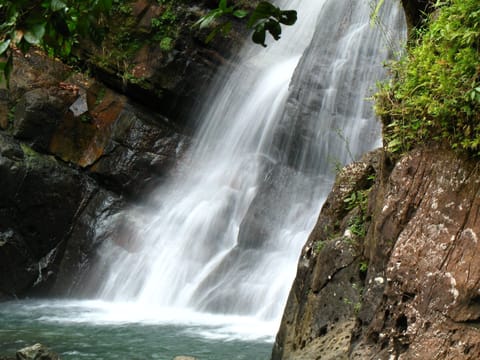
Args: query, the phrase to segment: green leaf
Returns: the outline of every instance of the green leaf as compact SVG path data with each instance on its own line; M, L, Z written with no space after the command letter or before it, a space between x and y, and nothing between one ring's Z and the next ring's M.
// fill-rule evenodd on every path
M11 40L12 39L7 39L7 40L0 42L0 55L2 55L8 48L10 44Z
M204 16L199 19L193 26L197 26L201 29L208 27L220 16L222 15L222 11L218 9L214 9Z
M231 31L232 27L232 23L231 22L227 22L221 26L220 30L222 34L222 35L226 36Z
M210 32L205 41L205 43L209 44L218 33L219 29L218 27L216 28Z
M34 45L38 45L41 41L45 33L45 31L46 23L40 23L32 25L26 32L25 31L24 37L27 42Z
M218 9L222 10L224 13L227 9L227 0L220 0L219 4Z
M280 16L279 22L285 25L292 25L296 23L297 19L297 12L294 10L288 10L284 11L281 11Z
M97 6L98 10L102 12L106 12L110 10L112 6L112 0L99 0Z
M278 17L280 13L280 9L268 2L260 2L252 13L248 21L247 26L252 28L260 21L267 19L271 17Z
M55 12L55 11L59 11L65 9L67 6L63 1L59 0L51 0L50 5L51 10Z
M6 64L4 68L4 75L8 85L13 68L13 56L10 54L7 60Z
M378 0L378 2L371 16L371 25L373 26L378 20L379 13L382 6L383 6L384 0Z
M266 34L265 25L266 24L262 23L257 26L256 26L255 30L252 35L252 40L254 43L262 45L264 47L268 46L265 44Z
M240 9L241 10L236 10L233 12L233 16L235 16L235 17L240 19L246 17L249 13L248 11Z
M276 41L280 39L281 31L282 33L281 27L279 22L273 19L270 19L265 25L265 27Z
M387 147L389 150L394 152L399 150L399 149L402 144L401 140L398 138L394 138L396 139L392 139L387 145Z

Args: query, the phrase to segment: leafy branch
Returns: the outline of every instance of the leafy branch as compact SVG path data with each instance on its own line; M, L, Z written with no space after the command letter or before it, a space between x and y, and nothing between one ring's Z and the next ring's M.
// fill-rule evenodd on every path
M79 35L88 35L95 39L102 35L102 29L96 25L101 24L104 14L108 13L112 6L112 0L86 0L82 1L66 0L15 0L11 1L1 1L0 6L0 78L4 77L8 83L13 67L13 52L17 49L25 53L32 46L42 46L51 56L68 56Z
M199 19L194 25L201 29L210 27L218 20L222 18L227 18L232 16L238 19L243 19L249 16L245 26L253 30L252 41L255 43L266 47L266 37L267 31L276 40L280 39L282 31L281 25L294 25L297 19L297 12L294 10L283 10L266 1L261 1L251 13L244 9L238 9L234 6L227 6L227 0L220 0L218 7L212 10L204 16ZM225 21L216 25L206 38L207 43L220 33L226 35L231 31L232 25L232 21Z

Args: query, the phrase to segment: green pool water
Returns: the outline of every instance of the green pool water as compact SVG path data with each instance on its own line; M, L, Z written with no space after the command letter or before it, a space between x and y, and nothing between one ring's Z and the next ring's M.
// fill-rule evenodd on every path
M273 338L272 332L276 324L258 321L252 318L203 314L177 309L155 309L134 304L117 304L93 301L18 301L0 303L0 355L13 355L17 349L39 342L59 353L63 359L94 359L99 360L122 359L163 359L170 360L179 355L187 355L194 356L201 360L224 360L235 359L264 360L269 359Z

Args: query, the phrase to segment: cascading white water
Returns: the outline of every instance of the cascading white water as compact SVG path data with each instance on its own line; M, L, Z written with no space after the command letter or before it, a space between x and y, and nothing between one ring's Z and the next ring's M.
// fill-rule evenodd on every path
M265 320L279 320L293 279L300 250L314 224L320 208L331 186L335 162L344 163L379 144L379 128L365 99L375 81L383 75L382 63L387 57L388 50L379 29L369 26L370 8L366 0L292 0L278 5L283 8L297 8L300 20L292 29L285 29L282 40L263 49L255 45L247 45L239 56L239 65L223 84L217 84L205 102L205 109L196 122L201 124L183 169L153 194L148 205L140 211L132 209L121 221L130 221L131 229L128 240L108 239L100 250L101 257L95 273L98 297L107 300L132 302L141 307L173 307L203 312L237 315L246 315ZM399 8L393 0L384 5L384 20L394 33L402 22Z

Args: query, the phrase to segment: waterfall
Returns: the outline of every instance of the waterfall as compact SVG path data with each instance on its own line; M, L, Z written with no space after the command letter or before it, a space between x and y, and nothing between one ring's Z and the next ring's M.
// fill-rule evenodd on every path
M130 302L142 308L171 307L202 313L247 316L263 320L279 320L294 276L300 250L316 220L321 206L332 185L335 164L345 164L380 144L380 128L366 99L370 95L376 81L384 76L383 62L392 50L380 26L370 27L370 2L363 0L293 0L280 3L280 8L296 8L300 19L293 28L284 28L282 40L264 49L248 43L238 56L239 66L232 70L225 82L217 83L204 101L205 107L196 116L195 122L200 124L185 162L179 171L151 195L148 204L129 211L118 220L126 230L117 238L107 239L99 251L100 258L91 281L99 299L117 302ZM381 18L390 33L402 38L404 23L399 4L393 0L385 2Z

